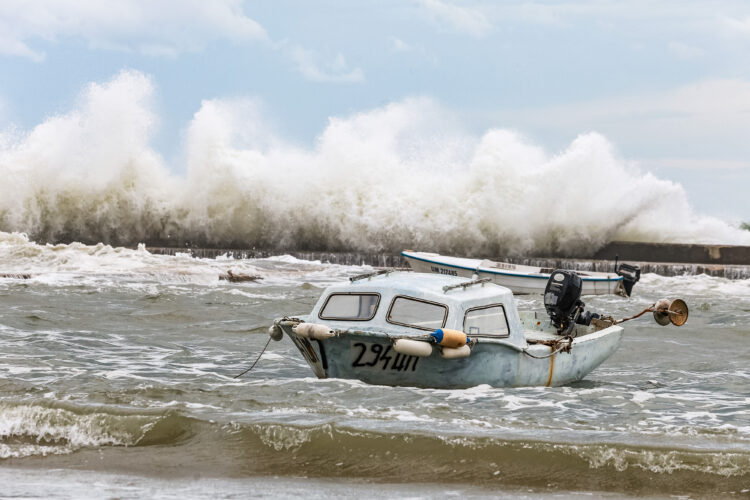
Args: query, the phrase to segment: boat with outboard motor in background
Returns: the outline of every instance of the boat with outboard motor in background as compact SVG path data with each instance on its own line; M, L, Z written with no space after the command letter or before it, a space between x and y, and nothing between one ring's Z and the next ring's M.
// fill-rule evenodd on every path
M497 284L507 287L515 294L540 294L544 292L547 281L554 269L486 260L447 256L434 253L405 250L400 253L405 258L414 271L424 273L434 273L450 276L488 278ZM595 295L614 294L630 297L634 284L640 280L640 267L623 263L615 266L616 272L610 273L583 271L573 271L582 278L582 295Z
M458 277L420 273L381 271L351 278L349 283L332 285L325 290L309 315L277 319L268 331L272 339L281 340L285 334L292 340L318 378L358 379L372 384L442 388L462 388L485 384L497 387L535 386L558 386L580 380L612 355L620 345L623 333L622 320L585 311L581 299L582 278L571 271L555 270L546 284L544 303L549 319L535 312L518 312L510 289L492 283L489 279L468 280ZM687 305L679 299L655 304L642 312L653 311L660 324L671 322L679 326L687 320Z

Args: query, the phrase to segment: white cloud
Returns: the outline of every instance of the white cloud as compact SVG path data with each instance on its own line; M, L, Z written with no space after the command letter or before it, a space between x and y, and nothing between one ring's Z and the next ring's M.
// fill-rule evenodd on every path
M443 0L420 0L420 4L430 17L441 25L459 33L471 35L478 38L486 36L491 31L492 26L487 16L477 6L459 5L447 2Z
M727 160L705 159L683 158L661 158L657 159L650 159L640 161L650 168L683 169L684 170L739 170L746 169L750 170L750 160L745 161L741 160Z
M407 54L412 57L417 61L435 66L437 65L439 61L437 56L420 44L410 44L392 35L389 39L391 52L402 56Z
M727 28L731 31L737 34L746 35L750 35L750 16L743 19L737 19L729 17L724 17L724 23Z
M394 52L409 52L414 50L414 47L400 39L394 36L390 37L391 47Z
M0 54L25 57L30 59L36 62L40 62L44 60L44 53L35 51L33 50L20 40L15 39L7 33L0 31ZM4 29L1 18L0 20L0 30Z
M3 0L0 4L0 54L26 57L38 62L44 58L44 52L33 47L40 40L54 42L67 37L84 39L91 47L138 51L152 55L174 55L180 52L200 50L208 41L221 38L237 41L266 40L266 33L262 26L244 14L239 0L216 0L209 2L198 0L121 0L114 2L105 2L98 0Z
M0 55L25 57L37 62L44 60L43 42L56 43L66 38L84 40L90 48L138 53L151 57L174 58L186 51L201 51L211 40L226 39L237 42L250 41L267 41L268 47L282 52L292 59L303 76L311 81L340 83L364 81L364 73L359 67L349 68L343 55L339 54L329 61L325 61L313 50L296 46L290 47L286 42L272 43L263 27L244 13L241 0L119 0L115 3L96 0L1 0L0 5Z
M614 22L623 23L629 26L634 22L639 22L650 19L661 19L680 24L687 22L692 25L713 26L717 13L735 8L737 3L732 0L726 1L717 0L710 3L698 0L663 0L657 3L650 0L633 0L626 2L615 0L592 1L588 0L575 0L557 1L510 0L502 2L492 2L485 12L493 19L509 18L513 21L522 20L550 25L569 25L579 20L587 19L605 25L610 25ZM655 26L663 28L664 24L659 24Z
M679 42L669 42L668 47L669 51L674 54L678 58L684 60L691 60L700 58L707 54L704 49Z
M319 82L342 83L359 83L364 82L365 78L364 73L360 67L349 69L347 64L343 55L339 53L331 62L321 63L319 54L315 51L296 46L289 51L289 55L296 65L300 73L309 80Z
M157 57L175 58L179 55L179 51L175 48L167 45L157 44L141 44L139 47L140 52L146 56Z
M750 35L750 10L746 2L739 0L716 0L709 2L698 0L664 0L657 2L650 0L630 0L626 2L615 0L567 0L561 1L539 0L508 0L483 2L480 7L457 7L458 0L452 0L454 4L446 6L447 0L419 0L422 6L435 6L431 14L436 18L450 7L470 10L499 32L505 28L514 30L525 23L547 27L586 30L596 27L611 32L616 32L626 39L641 41L649 38L666 36L673 39L687 39L699 35L703 37L704 43L733 34L745 36ZM446 12L442 17L447 24L452 16Z
M657 158L686 158L701 160L702 164L692 163L693 167L715 164L725 168L729 165L739 168L750 168L746 160L750 155L750 144L747 140L747 132L750 128L750 81L734 79L712 79L698 82L664 91L617 96L542 108L505 112L494 119L519 127L553 134L564 139L587 130L598 130L627 150L629 156L647 156Z

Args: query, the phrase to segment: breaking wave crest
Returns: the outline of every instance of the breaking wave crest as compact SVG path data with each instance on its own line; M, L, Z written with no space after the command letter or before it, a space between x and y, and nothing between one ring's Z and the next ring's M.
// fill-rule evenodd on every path
M224 425L222 441L231 443L233 448L251 450L256 473L285 473L315 477L358 477L412 483L422 474L429 474L429 481L486 484L522 485L526 487L624 491L637 494L671 493L699 491L732 492L745 487L750 466L750 456L743 452L645 447L621 444L554 442L515 440L437 432L421 434L380 433L328 424L306 427L272 423Z
M429 99L409 99L344 118L332 118L311 149L290 144L268 129L258 103L251 100L205 100L187 128L184 167L170 169L150 144L158 120L152 110L153 86L147 75L127 70L104 84L92 84L82 93L76 110L46 120L28 133L8 131L0 135L0 230L24 232L35 240L122 244L141 242L178 246L188 242L199 245L328 250L391 251L410 247L465 254L505 254L535 252L585 255L613 240L750 244L750 235L719 220L694 214L682 186L639 171L637 166L619 158L608 140L596 133L581 135L562 151L552 156L510 130L492 129L477 137L458 128L449 113Z
M119 413L115 411L102 409L88 409L70 406L52 406L42 403L27 404L2 402L0 406L0 459L43 455L67 454L83 448L109 446L141 446L161 444L175 444L191 434L191 419L169 412L158 414Z
M0 402L0 459L69 454L87 449L102 450L113 447L142 447L160 444L160 452L155 455L140 453L138 462L127 459L129 470L146 472L167 460L179 464L183 473L206 472L200 468L211 461L222 475L288 475L314 477L363 478L393 482L413 482L416 474L429 474L425 481L550 488L626 491L637 494L671 493L697 491L734 492L746 487L750 458L745 451L648 447L624 444L578 442L575 436L564 442L504 439L497 437L464 435L454 432L397 433L377 432L332 424L325 424L307 427L280 423L222 423L183 416L176 412L125 412L109 407L86 408L56 403ZM100 455L103 466L122 467L121 458L113 454ZM574 476L575 484L567 482Z
M446 434L429 435L407 434L384 434L338 427L330 424L307 428L275 424L256 424L236 429L248 442L258 440L265 446L277 452L292 452L301 462L308 453L320 454L321 450L330 449L330 453L322 454L335 463L342 460L367 468L368 459L388 461L387 457L392 456L394 470L386 472L394 474L407 463L430 462L436 472L450 473L451 467L457 476L466 473L466 469L487 469L491 473L504 462L506 467L514 461L513 468L527 468L531 472L548 466L550 462L561 462L557 467L575 469L583 466L588 469L611 468L621 472L631 469L657 474L670 474L682 471L716 475L725 477L746 476L750 470L750 456L742 452L724 452L632 447L625 445L553 443L548 442L520 441ZM346 451L346 457L334 450Z

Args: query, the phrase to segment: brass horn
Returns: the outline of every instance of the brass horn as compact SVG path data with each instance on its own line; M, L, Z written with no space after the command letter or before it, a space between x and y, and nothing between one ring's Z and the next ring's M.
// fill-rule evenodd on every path
M685 324L688 318L688 305L681 299L661 299L636 315L613 322L617 324L637 318L648 312L653 312L654 320L661 325L666 327L670 322L676 326L681 326Z
M687 304L681 299L676 299L672 300L666 299L661 299L653 305L653 315L656 322L663 326L668 325L670 322L676 326L680 326L684 325L688 318L689 313Z

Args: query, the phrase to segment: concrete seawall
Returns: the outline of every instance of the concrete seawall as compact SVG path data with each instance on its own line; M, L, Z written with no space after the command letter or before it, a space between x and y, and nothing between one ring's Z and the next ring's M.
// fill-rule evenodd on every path
M660 262L721 265L733 265L750 266L750 247L744 246L658 243L620 242L612 242L595 253L591 258L596 259L613 259L617 254L621 259L652 262Z
M654 258L648 259L636 258L643 255L633 252L633 257L626 250L629 246L615 246L611 244L605 253L599 252L605 256L597 259L584 259L544 257L534 258L489 258L523 265L605 272L613 270L615 254L619 256L621 262L639 265L643 273L654 273L665 276L694 275L703 274L730 279L750 279L750 259L743 265L713 263L662 261ZM147 247L148 251L155 254L173 255L179 253L189 253L198 258L214 258L224 255L238 259L261 258L285 254L301 259L325 262L344 265L367 265L375 267L408 267L408 262L400 254L378 253L339 252L282 251L199 248ZM729 253L724 255L742 255ZM749 247L733 247L746 249Z

